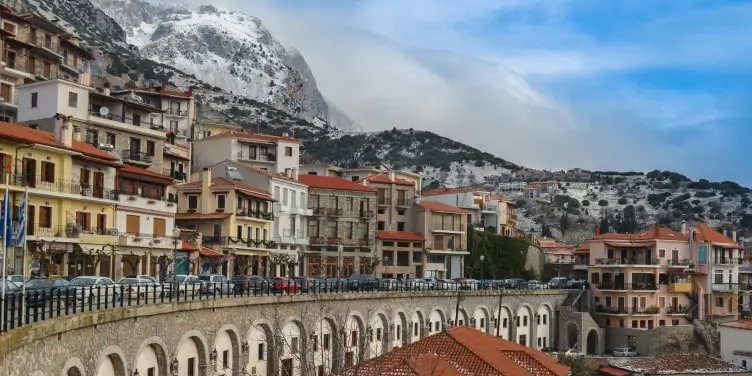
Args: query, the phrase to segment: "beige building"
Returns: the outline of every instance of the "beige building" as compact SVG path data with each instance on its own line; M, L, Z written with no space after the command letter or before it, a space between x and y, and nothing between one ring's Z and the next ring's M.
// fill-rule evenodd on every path
M365 185L335 177L316 175L299 175L298 180L309 187L308 206L313 212L308 221L309 251L307 255L308 276L349 276L355 274L372 274L380 263L374 252L374 243L376 231L376 190Z
M389 166L383 163L371 163L362 168L344 168L328 164L304 164L300 166L300 174L328 176L338 177L352 181L360 181L377 175L384 174L388 176L392 176L403 181L412 182L418 192L422 189L422 175L408 171L394 170Z
M288 173L291 169L299 169L299 154L301 141L286 134L281 136L266 134L231 131L225 131L194 142L193 151L197 157L193 161L192 171L198 171L205 167L211 166L224 161L234 161L275 173Z
M467 222L468 214L466 210L458 207L438 202L419 200L415 208L412 220L414 228L425 235L425 252L422 259L422 266L419 271L416 266L416 276L443 278L459 278L464 276L464 256L468 255L467 244Z

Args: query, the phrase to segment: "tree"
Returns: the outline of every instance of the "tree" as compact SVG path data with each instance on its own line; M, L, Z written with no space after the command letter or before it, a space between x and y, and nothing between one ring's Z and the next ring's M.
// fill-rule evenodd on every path
M609 232L610 228L608 218L606 215L603 215L600 222L599 227L599 233L604 234Z
M468 227L468 248L470 255L466 257L465 265L473 277L480 278L482 268L484 278L491 278L496 279L518 277L524 269L527 256L527 249L529 244L526 239L502 236L488 231L476 231ZM483 262L479 261L481 255L485 256Z
M552 232L551 231L547 224L544 222L542 225L541 231L541 235L544 237L553 238Z
M583 201L582 199L581 205L586 207L590 205L590 201L586 199L584 199Z
M608 201L604 199L602 199L598 201L598 205L602 207L604 207L608 206Z
M566 212L560 216L560 227L562 234L569 230L570 226L567 213Z

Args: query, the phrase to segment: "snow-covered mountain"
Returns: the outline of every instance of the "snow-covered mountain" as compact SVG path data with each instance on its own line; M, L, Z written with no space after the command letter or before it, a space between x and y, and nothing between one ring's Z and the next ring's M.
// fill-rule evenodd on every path
M91 0L121 26L127 35L127 42L139 48L141 56L176 68L197 77L207 83L235 94L244 96L269 105L310 121L323 120L340 129L347 131L357 130L358 126L340 110L326 101L318 89L315 79L302 55L294 49L283 47L262 24L260 19L243 13L206 5L191 10L182 6L147 2L140 0Z

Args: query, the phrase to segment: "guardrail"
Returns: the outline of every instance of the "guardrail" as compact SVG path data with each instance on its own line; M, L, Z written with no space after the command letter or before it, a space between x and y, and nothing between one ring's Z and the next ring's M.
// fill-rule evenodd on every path
M0 298L3 308L4 319L0 328L0 333L59 317L106 309L178 302L285 295L348 294L354 293L405 292L454 291L458 293L465 291L491 291L518 290L533 291L525 288L503 288L499 286L486 286L482 289L460 283L428 283L387 280L359 280L342 278L337 281L311 282L310 278L303 282L298 279L273 279L250 283L246 280L226 282L182 283L163 283L130 285L122 284L103 286L61 286L38 291L27 291L25 294L18 290L9 290ZM543 285L535 290L563 290Z

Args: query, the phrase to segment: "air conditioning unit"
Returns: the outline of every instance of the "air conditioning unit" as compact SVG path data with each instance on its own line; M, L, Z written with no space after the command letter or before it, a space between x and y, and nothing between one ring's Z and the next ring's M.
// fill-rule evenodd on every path
M110 151L114 150L114 146L111 144L100 144L99 147L101 150Z

